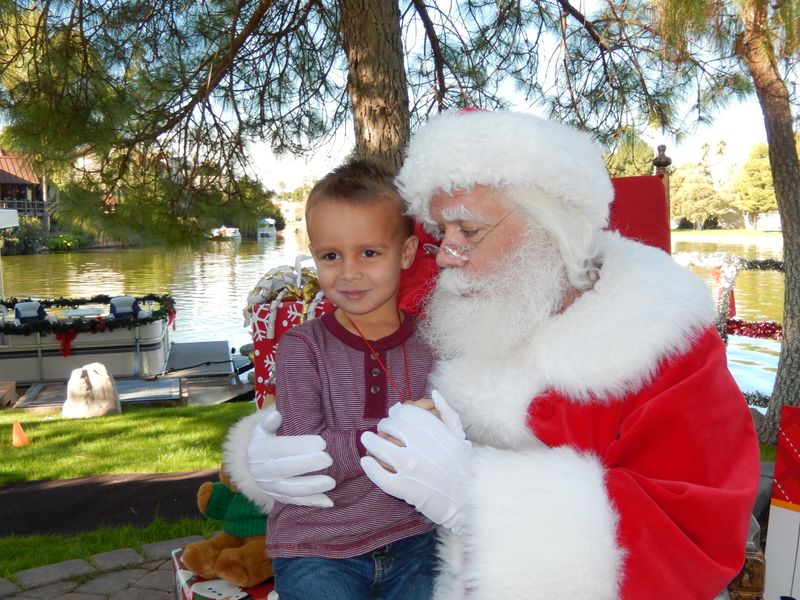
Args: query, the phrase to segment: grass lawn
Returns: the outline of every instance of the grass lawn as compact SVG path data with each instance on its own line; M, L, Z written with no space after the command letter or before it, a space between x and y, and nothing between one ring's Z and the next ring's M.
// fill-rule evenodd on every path
M38 415L27 411L9 409L0 411L0 484L39 480L58 480L86 476L122 473L164 473L218 468L221 458L221 445L229 428L241 418L256 410L251 402L237 402L210 406L188 406L168 408L126 408L122 414L90 419L63 419L59 416ZM6 577L21 570L74 558L88 559L91 554L128 547L138 549L141 544L192 535L208 535L220 528L220 522L206 521L199 513L197 521L189 519L174 523L157 520L146 528L132 527L104 528L74 536L45 535L0 537L0 577ZM14 420L20 421L30 442L29 446L15 449L11 444L11 430Z
M39 480L58 480L78 477L122 473L162 473L199 470L219 467L222 442L229 428L242 417L255 411L254 405L248 401L210 406L187 406L164 408L129 408L121 414L91 419L64 419L59 416L48 416L12 409L0 411L0 485L16 482ZM31 444L22 448L14 448L11 444L11 430L14 420L19 420Z

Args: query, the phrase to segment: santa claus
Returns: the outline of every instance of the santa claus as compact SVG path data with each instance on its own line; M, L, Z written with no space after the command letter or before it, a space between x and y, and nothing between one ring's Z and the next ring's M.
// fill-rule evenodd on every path
M724 589L743 564L747 531L759 476L759 452L749 410L726 365L725 349L715 329L715 306L707 287L663 252L604 230L613 193L600 150L585 133L528 114L474 111L446 113L433 118L414 135L397 181L411 212L441 243L430 248L442 272L427 307L423 333L439 357L431 381L434 400L394 406L373 433L365 433L362 442L371 455L361 460L367 475L384 491L407 501L442 528L435 599L711 599ZM247 433L248 467L239 473L253 496L322 506L332 479L312 472L331 463L318 439L291 440L273 436L280 415L272 413Z

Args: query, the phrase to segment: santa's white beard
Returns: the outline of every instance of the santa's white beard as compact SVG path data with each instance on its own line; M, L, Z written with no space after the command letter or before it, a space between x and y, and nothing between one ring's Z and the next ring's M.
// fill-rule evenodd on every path
M564 264L552 238L539 231L530 233L514 252L503 259L491 273L475 276L459 268L449 268L442 271L425 308L426 320L419 324L421 335L431 346L438 357L446 359L467 356L474 360L504 357L527 344L539 326L550 318L561 306L568 287Z

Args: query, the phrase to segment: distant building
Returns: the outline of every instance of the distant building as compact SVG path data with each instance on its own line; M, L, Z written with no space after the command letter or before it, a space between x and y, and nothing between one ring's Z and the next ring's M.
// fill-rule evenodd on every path
M33 216L43 219L47 217L46 203L44 202L41 181L40 177L35 173L29 161L22 157L0 149L0 208L11 209L16 209L20 216Z
M303 220L305 212L305 201L301 202L297 202L286 200L281 200L277 202L282 215L287 223L293 223Z

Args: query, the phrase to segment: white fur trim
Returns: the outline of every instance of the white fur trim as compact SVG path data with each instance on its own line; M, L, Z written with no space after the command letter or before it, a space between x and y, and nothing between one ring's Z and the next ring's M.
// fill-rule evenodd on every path
M465 587L464 578L465 573L463 569L464 559L460 537L451 531L443 527L438 527L436 532L437 536L437 544L436 548L437 558L437 569L439 574L434 581L434 591L433 596L435 600L463 600Z
M537 188L570 204L581 213L599 230L606 226L613 189L600 149L588 134L554 121L549 121L530 114L506 111L450 111L434 116L413 135L407 150L407 156L397 178L398 186L409 206L409 211L431 231L436 228L428 212L431 196L440 191L449 192L478 185L497 187Z
M475 600L546 598L550 600L589 598L596 600L615 600L618 596L624 552L617 544L617 516L606 493L603 468L594 457L563 447L515 452L477 447L472 461L463 535L444 538L440 550L441 583L437 583L434 600L456 600L467 596L453 589L447 579L461 580ZM461 565L452 565L462 555Z
M687 351L699 333L714 322L716 314L710 290L701 280L677 264L664 252L621 237L617 233L604 232L599 237L602 265L596 287L582 296L562 314L555 316L539 330L526 351L506 356L496 362L459 359L438 361L431 378L433 388L439 390L460 416L468 438L474 442L501 448L518 449L539 445L526 426L527 408L534 397L552 388L578 401L593 398L604 401L638 391L653 378L660 360Z
M247 451L252 434L259 421L264 415L263 411L258 411L241 419L230 428L223 444L223 465L231 480L244 496L268 513L272 508L274 500L263 492L252 476L249 469Z
M441 360L436 363L431 378L433 385L447 400L451 407L458 412L468 439L474 443L509 449L525 449L539 444L527 426L527 411L532 399L546 389L534 366L524 361L524 357L514 355L505 357L502 362L482 362L478 364L468 359Z
M584 294L565 312L552 318L532 341L530 359L548 385L573 398L585 400L591 397L620 396L637 391L652 380L662 359L686 353L704 329L715 323L716 313L711 292L702 280L679 265L664 251L621 237L617 232L604 232L599 235L602 265L599 279L592 290Z

